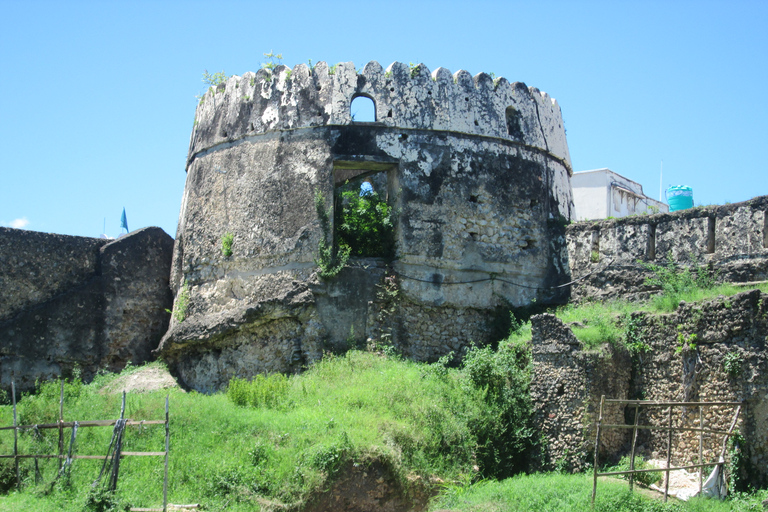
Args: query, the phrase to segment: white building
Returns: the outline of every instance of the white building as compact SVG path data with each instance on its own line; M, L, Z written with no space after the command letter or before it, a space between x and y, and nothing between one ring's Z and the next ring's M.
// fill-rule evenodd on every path
M646 196L641 185L606 168L573 173L571 181L576 218L578 220L604 219L610 217L623 217L635 214L668 212L669 208L667 204Z

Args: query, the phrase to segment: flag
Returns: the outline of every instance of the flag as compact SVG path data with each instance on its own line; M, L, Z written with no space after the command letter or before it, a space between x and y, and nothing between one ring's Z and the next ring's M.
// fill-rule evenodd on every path
M121 218L121 228L123 228L127 231L125 232L129 232L129 231L127 223L127 219L125 209L124 207L123 210Z

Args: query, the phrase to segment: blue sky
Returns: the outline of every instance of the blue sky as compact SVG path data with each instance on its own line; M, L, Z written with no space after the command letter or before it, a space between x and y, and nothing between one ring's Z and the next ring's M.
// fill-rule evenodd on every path
M0 225L73 235L98 236L105 230L111 237L120 233L120 216L125 206L130 230L156 224L174 237L185 178L185 162L197 96L206 89L201 80L203 70L240 74L258 69L268 51L282 52L285 64L352 61L359 67L374 59L385 67L394 61L424 63L429 68L491 72L548 92L561 105L575 171L606 167L642 183L647 194L658 198L660 164L663 159L663 185L691 185L696 204L735 202L768 193L768 166L763 155L768 143L768 1L474 2L439 1L323 2L26 1L0 0L3 15L0 21Z

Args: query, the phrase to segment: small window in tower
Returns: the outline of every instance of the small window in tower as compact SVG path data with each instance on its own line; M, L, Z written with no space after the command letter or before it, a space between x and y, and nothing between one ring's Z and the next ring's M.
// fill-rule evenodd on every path
M508 135L516 139L523 139L524 135L521 126L520 113L514 107L510 106L506 110L506 120Z
M350 108L351 121L356 122L376 122L376 109L374 100L369 97L360 95L353 98Z

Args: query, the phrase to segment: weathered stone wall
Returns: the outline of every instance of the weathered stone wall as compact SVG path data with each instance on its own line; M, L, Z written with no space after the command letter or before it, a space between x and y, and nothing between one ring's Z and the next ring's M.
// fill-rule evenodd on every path
M51 234L0 227L0 288L0 321L4 321L33 304L43 302L87 280L97 272L99 249L109 241L100 239Z
M746 282L768 279L768 196L761 196L745 202L727 205L701 207L670 213L629 217L605 221L575 223L567 227L568 249L571 272L574 279L589 276L572 286L572 298L576 300L587 298L644 298L654 290L644 285L645 278L651 275L638 262L665 263L668 253L681 265L706 265L716 270L721 281Z
M548 328L547 324L556 323L551 319L534 321L533 356L534 360L533 397L537 407L537 422L549 439L547 463L551 464L564 458L576 467L591 456L594 445L594 430L588 427L594 423L600 396L658 401L745 401L738 428L747 441L742 446L749 466L743 477L755 485L768 485L768 334L768 294L753 289L729 298L722 297L699 304L682 304L675 312L668 314L633 313L632 317L637 339L646 344L650 350L635 356L630 364L627 355L606 357L599 354L583 353L568 327ZM693 431L674 435L672 458L676 464L696 463L698 459L698 434ZM647 457L665 458L667 437L664 431L642 431L639 440L638 452ZM704 409L704 427L727 430L733 417L734 407L719 406ZM667 408L650 408L641 411L640 424L663 426L667 425ZM698 426L698 410L694 408L673 410L673 426ZM601 443L605 457L622 453L622 432L607 430L608 440ZM722 449L722 436L704 437L704 455L706 460L715 460ZM606 422L632 424L632 410L612 411ZM724 363L728 357L740 360L740 369L729 374ZM683 348L683 343L693 343L695 348ZM595 362L593 367L583 361Z
M627 399L630 391L631 364L627 353L607 345L596 351L585 351L570 329L552 314L543 314L532 317L532 342L533 376L531 388L531 395L534 405L535 422L545 442L541 459L534 462L539 469L550 469L557 465L565 467L582 469L594 449L594 420L598 417L600 397L604 394L611 398ZM627 431L615 430L602 433L599 454L603 460L615 458L627 441ZM615 405L604 408L604 421L614 423L624 423L624 408Z
M302 356L291 359L305 362L323 346L335 348L363 343L377 328L377 296L385 271L380 263L357 262L332 280L320 281L314 272L319 240L333 237L335 188L356 176L377 176L378 191L395 211L395 256L390 268L398 275L398 302L391 319L392 342L414 358L438 358L446 348L457 352L471 340L482 344L491 336L486 326L498 306L564 300L563 292L550 287L568 281L562 222L573 214L569 183L570 161L558 104L538 90L480 74L473 78L463 70L453 75L442 67L431 74L423 64L412 69L397 62L385 70L372 61L359 74L351 63L342 63L332 69L322 62L311 70L304 65L236 76L207 93L199 104L192 136L171 281L176 293L186 281L190 303L184 323L172 322L161 349L189 385L202 389L220 386L228 379L212 377L224 369L216 360L219 348L247 354L250 363L237 374L245 376L264 371L291 371L290 360L266 364L274 345L292 344L265 327L273 319L239 315L263 303L285 303L287 290L303 286L308 293L300 312L292 309L291 318L312 319L310 336L295 334L308 327L303 319L285 336L302 338ZM349 110L352 99L363 95L375 101L376 123L355 123ZM323 193L331 219L331 232L323 233L313 202L317 192ZM220 241L225 232L234 235L233 255L224 256ZM220 323L232 327L221 333L214 327ZM218 333L216 340L206 338L207 329Z
M0 271L0 283L3 289L0 315L0 388L9 389L12 379L21 391L33 388L36 380L46 380L70 374L75 367L81 368L83 378L90 379L100 369L118 371L128 363L139 364L153 358L151 354L167 327L169 315L165 311L171 304L172 298L168 286L173 240L159 228L145 228L114 241L48 234L12 229L0 229L0 258L4 263Z

